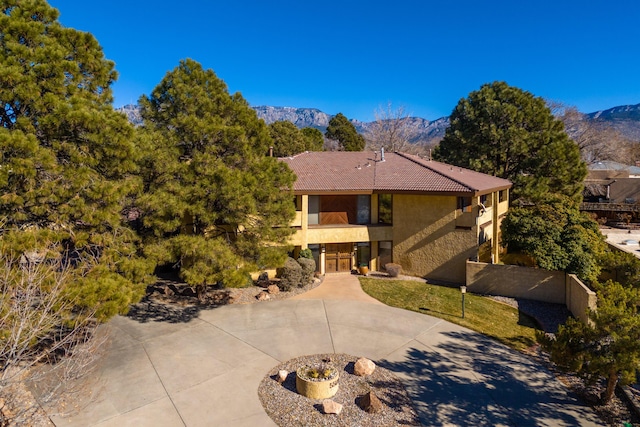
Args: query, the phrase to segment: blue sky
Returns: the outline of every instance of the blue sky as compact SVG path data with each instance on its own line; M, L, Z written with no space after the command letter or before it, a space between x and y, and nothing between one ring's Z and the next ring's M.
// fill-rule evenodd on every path
M408 113L431 120L450 114L457 102L484 83L501 80L542 97L577 106L580 111L590 112L621 105L640 103L640 4L637 0L497 1L484 0L430 1L391 0L387 1L225 0L199 1L129 0L49 0L59 11L62 25L93 33L103 47L106 57L114 61L120 77L113 87L116 107L137 101L140 95L150 93L168 71L176 67L180 59L189 57L214 70L233 92L240 92L251 105L314 107L332 115L341 112L350 118L372 121L375 109L390 102L396 107L403 106Z

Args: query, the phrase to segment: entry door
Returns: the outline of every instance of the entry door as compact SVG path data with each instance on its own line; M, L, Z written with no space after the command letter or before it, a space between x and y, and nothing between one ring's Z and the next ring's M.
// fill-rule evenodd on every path
M327 273L340 272L351 272L352 251L353 243L341 243L339 244L327 244L325 250L325 257L326 263L325 270Z

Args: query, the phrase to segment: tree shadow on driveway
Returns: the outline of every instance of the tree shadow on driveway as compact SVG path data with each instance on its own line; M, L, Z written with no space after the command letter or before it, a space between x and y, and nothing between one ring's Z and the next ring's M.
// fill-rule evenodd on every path
M602 424L590 409L581 403L545 368L534 361L490 339L475 333L463 331L444 332L445 339L432 346L433 351L410 347L402 361L379 361L380 365L406 378L405 386L412 397L422 423L429 426L459 425L488 426L502 425L515 426L594 426Z
M138 303L130 307L127 317L142 323L153 322L186 323L198 317L201 310L210 310L231 303L231 290L218 290L214 293L208 294L204 302L199 302L197 298L193 297L175 296L159 299L153 295L147 295Z

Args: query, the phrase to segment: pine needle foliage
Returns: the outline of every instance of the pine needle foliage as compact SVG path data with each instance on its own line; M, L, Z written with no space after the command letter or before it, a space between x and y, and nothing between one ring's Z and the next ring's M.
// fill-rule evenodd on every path
M181 277L201 291L209 284L240 286L246 283L248 272L282 264L286 256L286 242L292 231L289 225L295 213L292 189L295 176L285 164L267 155L271 140L266 124L260 120L239 93L229 94L225 83L211 70L206 70L196 61L186 59L168 73L151 94L140 99L141 111L144 122L138 144L143 154L140 163L145 193L138 201L141 210L148 255L158 264L171 263L180 268Z
M143 294L149 265L140 255L139 242L134 232L127 227L123 210L139 188L135 159L137 153L133 144L133 129L124 116L113 110L110 85L117 79L113 63L105 58L101 47L91 34L64 27L58 22L58 11L42 0L5 0L0 8L0 251L15 261L26 253L37 254L38 260L53 259L75 269L70 275L69 291L78 305L92 305L98 318L105 319L126 311L129 304L138 300Z

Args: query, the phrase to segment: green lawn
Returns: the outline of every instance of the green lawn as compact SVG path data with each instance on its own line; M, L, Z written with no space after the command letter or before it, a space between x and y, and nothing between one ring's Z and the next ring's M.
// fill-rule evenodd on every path
M428 284L422 282L365 278L360 278L360 282L364 291L371 296L388 305L434 316L479 332L491 337L517 350L523 350L536 343L535 331L539 329L534 319L526 315L519 313L517 309L484 297L467 293L465 297L465 319L462 318L461 295L459 288L453 288Z

